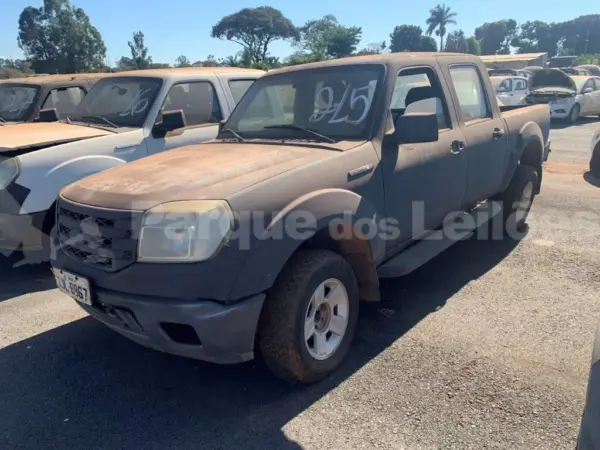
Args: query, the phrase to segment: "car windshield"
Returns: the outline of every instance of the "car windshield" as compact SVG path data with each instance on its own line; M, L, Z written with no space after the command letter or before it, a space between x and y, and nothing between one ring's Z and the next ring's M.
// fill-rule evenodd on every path
M99 80L69 116L69 120L88 122L114 127L130 127L135 128L142 127L150 109L155 101L158 92L162 84L162 80L157 78L143 77L112 77Z
M574 81L578 91L581 90L582 87L587 80L587 78L573 78Z
M0 86L0 118L4 121L20 121L25 120L31 109L40 87L32 85L20 85L16 84L2 83Z
M377 87L381 86L384 69L383 65L359 64L293 71L261 78L252 85L237 107L224 127L237 133L243 138L278 139L282 138L328 140L363 139L369 136L375 108Z

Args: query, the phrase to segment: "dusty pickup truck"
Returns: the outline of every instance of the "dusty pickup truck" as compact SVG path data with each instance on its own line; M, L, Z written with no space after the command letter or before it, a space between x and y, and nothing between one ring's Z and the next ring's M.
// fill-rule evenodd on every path
M25 252L23 263L34 262L27 257L45 260L48 255L47 237L55 222L55 201L61 188L88 175L173 148L213 139L217 136L219 122L228 116L250 85L265 72L257 70L217 67L123 72L107 76L98 81L71 114L58 121L56 113L45 109L49 122L23 124L0 128L0 253L8 254Z
M25 122L32 122L40 120L40 111L55 109L60 118L71 114L87 93L104 74L94 74L52 75L27 77L4 80L0 82L0 126L10 125Z
M397 53L386 55L347 58L274 70L253 83L213 142L177 149L88 177L63 189L59 195L52 265L58 287L95 318L137 343L170 353L220 363L234 363L253 359L256 341L266 362L275 374L291 382L314 382L332 372L347 355L357 324L359 301L380 301L379 278L403 276L475 231L519 238L535 195L540 192L542 168L550 127L548 106L512 107L504 114L500 109L484 65L477 56L446 53Z

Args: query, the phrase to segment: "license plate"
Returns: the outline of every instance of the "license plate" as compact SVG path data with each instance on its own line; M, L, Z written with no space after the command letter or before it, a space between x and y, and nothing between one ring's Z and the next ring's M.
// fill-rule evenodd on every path
M54 272L56 283L60 290L74 299L79 302L90 306L92 305L90 288L88 279L60 270L55 269Z

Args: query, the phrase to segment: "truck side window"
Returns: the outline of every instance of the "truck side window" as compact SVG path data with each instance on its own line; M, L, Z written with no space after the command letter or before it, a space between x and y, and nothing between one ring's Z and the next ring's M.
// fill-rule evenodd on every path
M55 108L60 117L72 114L76 106L78 105L85 95L85 91L81 87L73 86L73 87L53 89L48 95L41 108L42 109L51 109Z
M231 79L228 83L233 98L236 105L237 105L243 96L249 88L255 81L254 79Z
M520 79L516 79L514 83L514 90L526 90L527 88L527 84L525 80Z
M400 72L397 78L392 97L390 108L394 121L399 116L406 113L412 113L416 112L425 113L435 113L438 120L438 129L446 129L450 128L450 123L445 97L443 91L434 71L430 68L423 67L405 69Z
M462 119L466 122L474 120L492 117L491 111L488 106L484 88L476 66L451 66L450 71L451 78L456 93L460 109Z
M594 79L595 87L595 91L600 91L600 78L596 78Z
M510 92L513 90L512 87L512 81L510 78L502 81L502 82L499 86L499 90L503 90L503 92Z
M179 83L172 86L161 109L161 112L173 110L183 110L186 118L186 122L188 126L217 123L223 118L218 98L215 90L212 84L207 81L200 81L196 82Z

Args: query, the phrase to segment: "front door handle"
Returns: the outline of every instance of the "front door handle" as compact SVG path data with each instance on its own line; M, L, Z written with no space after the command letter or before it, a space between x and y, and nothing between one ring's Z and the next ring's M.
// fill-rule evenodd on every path
M452 142L451 147L451 153L454 154L458 154L462 152L464 150L465 146L464 142L456 140Z
M493 131L493 137L494 139L498 139L505 135L505 131L499 128L495 128Z

